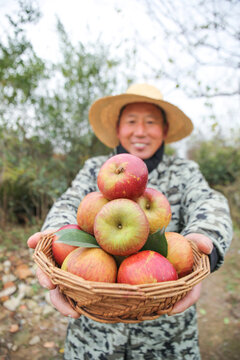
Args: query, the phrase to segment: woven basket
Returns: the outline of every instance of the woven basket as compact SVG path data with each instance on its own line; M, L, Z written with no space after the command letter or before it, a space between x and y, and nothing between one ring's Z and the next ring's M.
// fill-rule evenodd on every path
M206 277L210 272L210 268L208 256L199 252L195 244L191 243L194 256L194 264L192 273L175 281L171 281L158 283L137 285L120 284L116 283L111 284L107 283L87 281L78 276L65 271L57 267L52 255L52 245L53 234L49 234L42 237L36 248L33 256L36 263L50 278L53 283L59 287L60 291L64 294L71 305L80 315L82 314L98 322L111 323L121 322L124 323L135 323L147 320L157 319L160 315L170 312L174 304L185 296L192 288Z

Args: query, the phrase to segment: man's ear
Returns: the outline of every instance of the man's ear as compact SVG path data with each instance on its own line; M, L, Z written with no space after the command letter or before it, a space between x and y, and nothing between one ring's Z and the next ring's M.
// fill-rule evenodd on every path
M165 140L167 136L169 128L169 124L167 123L164 124L163 133L163 140Z

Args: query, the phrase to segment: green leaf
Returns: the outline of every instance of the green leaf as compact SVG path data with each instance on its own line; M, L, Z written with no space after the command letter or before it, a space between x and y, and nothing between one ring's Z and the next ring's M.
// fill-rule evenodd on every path
M167 257L168 249L167 241L165 235L165 227L162 227L164 228L158 230L154 233L149 235L149 236L145 244L141 250L141 251L146 250L151 250L155 251L159 253L165 257Z
M199 310L199 311L201 315L206 315L206 310L202 308Z
M113 257L114 257L118 267L120 266L123 261L126 257L127 256L113 255Z
M225 317L224 320L224 324L227 325L231 322L230 321L228 317Z
M58 243L62 243L74 246L85 247L90 247L88 248L96 247L100 247L96 241L96 239L92 235L81 230L75 229L64 229L59 231L58 231L54 234L58 236L58 239L55 241Z

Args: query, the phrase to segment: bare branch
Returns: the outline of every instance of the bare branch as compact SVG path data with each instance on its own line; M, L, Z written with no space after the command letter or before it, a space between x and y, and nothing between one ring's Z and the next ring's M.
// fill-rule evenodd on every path
M237 78L239 77L240 63L240 32L239 28L240 8L240 2L236 0L196 0L192 3L187 0L142 0L157 30L165 41L161 49L161 55L155 54L150 45L148 50L159 62L160 71L156 71L159 76L169 79L188 93L195 97L201 97L234 96L239 94ZM199 74L209 74L210 69L212 69L210 77L201 78ZM194 92L185 85L191 81ZM203 82L202 89L199 87ZM229 91L225 90L231 86Z

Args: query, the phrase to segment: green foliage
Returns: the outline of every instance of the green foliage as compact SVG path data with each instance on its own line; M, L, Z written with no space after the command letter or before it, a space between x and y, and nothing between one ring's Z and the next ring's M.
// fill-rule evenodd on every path
M211 140L207 141L203 141L196 144L189 150L188 154L190 158L196 161L199 165L202 172L210 185L214 186L219 185L225 185L230 184L234 182L239 178L240 174L240 145L223 139L216 136Z
M230 208L231 214L234 224L239 225L240 204L240 176L238 176L237 180L234 182L228 185L221 185L215 186L216 189L224 194L228 200Z
M59 159L54 157L52 146L48 140L43 141L37 137L28 138L24 137L20 140L17 132L4 130L0 132L1 163L0 164L0 200L1 224L4 226L7 221L14 221L18 220L19 222L28 223L32 221L34 216L39 219L44 217L53 201L64 191L67 186L67 181L64 172L64 163Z
M100 247L96 240L94 236L84 231L76 229L64 229L57 232L58 237L57 241L58 243L62 243L74 246L92 248L100 248Z
M93 133L88 122L88 111L90 106L97 98L111 93L116 80L116 71L119 61L115 61L111 59L107 49L99 43L99 45L89 43L87 47L80 43L76 46L72 44L59 19L57 27L60 41L60 46L62 54L62 59L54 65L52 70L54 78L57 79L53 91L48 90L44 96L40 96L34 107L36 116L37 123L35 129L39 133L47 134L56 151L65 155L71 169L69 180L73 177L88 157L100 154L106 154L111 151L99 141Z
M146 250L151 250L155 251L159 253L165 257L167 257L168 251L168 245L167 240L165 234L165 227L161 228L163 229L158 229L156 232L149 235L147 240L145 244L142 248L141 251Z
M119 71L119 67L124 58L119 59L110 57L110 49L100 43L86 44L80 43L73 45L59 19L57 25L61 55L54 64L44 61L37 56L31 43L27 38L25 30L26 25L36 23L40 17L40 13L34 1L26 0L19 0L19 10L15 17L8 16L9 24L7 35L0 39L0 220L1 226L5 226L7 222L17 221L27 223L43 219L54 201L68 186L87 158L97 155L110 153L110 149L103 145L93 133L88 122L88 111L91 104L99 97L110 95L113 90L119 89L119 79L124 88L131 80L123 71ZM128 61L128 71L131 65ZM127 60L131 58L129 52Z
M26 249L26 239L36 232L39 231L40 223L36 223L36 224L23 227L21 223L21 225L15 224L14 225L10 224L4 228L0 226L0 251L6 248L7 248L8 252L10 250L15 250L19 251L20 247L22 249ZM3 256L1 257L0 255L0 260L1 264L4 260L9 260L9 256L7 251L2 251ZM1 280L0 282L0 288L1 286Z
M27 39L25 34L24 27L27 23L34 23L38 21L40 17L40 13L37 8L35 8L31 2L26 2L20 1L20 8L15 21L12 17L8 16L10 29L5 39L1 39L0 44L0 86L1 112L3 116L1 123L3 119L8 120L5 116L4 106L22 104L28 100L30 102L33 100L34 92L38 85L40 79L46 76L45 71L45 64L36 54L31 44Z
M232 218L235 223L239 223L240 203L240 154L239 131L235 131L236 138L236 142L233 136L229 140L216 136L212 140L199 142L192 147L188 152L189 157L198 163L203 174L211 186L225 195L229 202Z
M165 148L164 153L171 156L172 155L176 155L176 149L171 146L172 145L166 144Z

